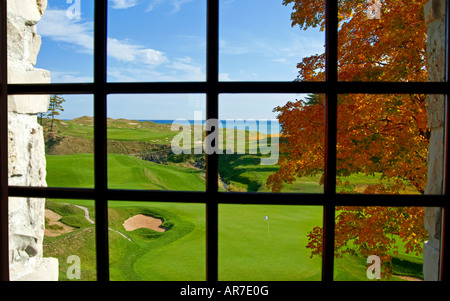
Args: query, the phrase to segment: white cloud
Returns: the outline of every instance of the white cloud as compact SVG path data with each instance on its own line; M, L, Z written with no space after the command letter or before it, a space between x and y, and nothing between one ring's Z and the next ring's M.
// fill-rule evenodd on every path
M192 2L194 0L164 0L166 1L158 0L151 0L146 11L149 12L153 10L164 3L165 4L169 3L168 4L170 5L171 9L170 13L174 14L181 10L182 6L185 4Z
M274 62L284 63L288 63L288 60L285 58L280 58L278 59L273 59Z
M204 81L206 77L203 66L189 57L180 57L169 60L164 52L144 46L129 40L121 40L110 37L107 40L107 50L108 58L113 60L108 66L108 76L113 81ZM63 47L67 50L93 55L93 26L92 22L67 18L65 10L48 9L38 24L37 30L40 35L46 38L63 43ZM92 81L92 78L79 74L57 71L52 72L52 81L65 82L79 82Z
M232 81L232 79L230 77L229 73L219 73L219 81Z
M152 0L148 6L146 11L149 12L153 10L162 3L162 0Z
M37 25L38 34L56 41L67 43L76 47L77 51L85 53L93 54L93 26L92 22L83 22L79 20L67 18L65 10L47 10L43 17ZM107 42L108 50L108 56L115 58L119 61L131 63L133 62L148 65L155 66L169 61L163 52L125 41L121 41L113 38L108 38Z
M132 44L127 41L120 41L116 39L112 38L108 38L107 44L108 46L108 55L120 61L125 62L137 62L142 63L148 65L152 65L156 66L168 61L166 57L163 52L156 50L137 45Z
M182 58L176 58L171 61L156 68L144 68L140 66L132 65L134 66L116 66L108 68L108 81L115 82L127 82L134 81L138 82L149 81L159 82L186 81L203 81L206 79L206 75L202 67L194 62L190 57L186 57Z
M37 25L38 34L56 41L65 42L78 47L79 51L92 54L93 52L93 22L83 22L74 18L68 18L65 10L52 10L48 9L45 13L40 21Z
M139 0L110 0L112 3L112 8L115 9L125 9L136 6L138 1Z
M195 81L204 81L206 78L205 74L202 70L201 66L195 65L190 57L186 57L182 58L178 58L174 59L172 63L168 67L174 70L177 74L178 80Z
M182 5L186 4L187 3L194 1L192 0L173 0L172 3L173 8L172 13L176 13L177 12L181 9Z
M92 76L88 76L82 75L77 72L67 71L58 71L52 70L51 73L51 82L54 83L81 83L90 82L94 81Z

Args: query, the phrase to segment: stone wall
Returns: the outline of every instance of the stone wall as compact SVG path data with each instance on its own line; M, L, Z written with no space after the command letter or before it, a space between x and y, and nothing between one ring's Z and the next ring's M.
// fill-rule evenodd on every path
M444 138L445 112L445 99L443 95L428 95L426 100L428 120L428 125L431 130L431 134L428 157L428 173L427 186L425 192L427 194L443 194L444 166L444 151L445 142ZM445 40L446 33L445 29L446 9L446 0L430 0L425 6L424 10L427 27L427 41L428 73L428 80L441 82L445 80L445 63L446 61ZM440 252L441 248L440 243L441 239L442 217L442 210L438 207L427 207L425 210L425 227L428 231L428 240L424 245L424 251L423 255L424 261L424 280L436 281L440 279Z
M25 95L10 95L8 99L8 177L9 185L30 186L46 186L45 176L46 172L45 147L42 127L37 123L37 113L46 112L49 104L49 96ZM45 199L33 198L9 198L9 254L10 280L58 280L58 262L56 258L43 258L43 242L45 222ZM36 32L36 24L40 19L47 5L47 0L14 0L8 2L8 18L7 22L8 38L8 83L50 83L50 71L34 68L41 43L40 37Z

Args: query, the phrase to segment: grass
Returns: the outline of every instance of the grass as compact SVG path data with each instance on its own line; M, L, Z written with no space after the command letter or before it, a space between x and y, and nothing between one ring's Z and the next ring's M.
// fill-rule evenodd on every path
M313 227L321 223L322 215L322 208L318 206L245 205L244 205L220 205L219 210L219 280L232 281L252 280L257 281L280 281L285 280L290 281L305 280L312 281L321 279L321 258L309 258L309 254L305 247L307 243L307 233ZM264 220L265 216L269 216L269 220Z
M200 204L131 202L116 202L110 201L108 205L110 228L118 231L129 237L132 241L127 240L116 232L109 230L110 279L114 281L155 281L160 280L183 281L192 280L196 281L205 280L205 206ZM89 209L90 215L95 220L92 201L74 200L47 200L46 207L63 216L60 222L66 222L77 229L73 231L56 237L45 237L44 244L44 255L58 258L60 265L59 280L63 281L67 280L66 272L69 265L66 261L69 255L76 255L80 257L81 265L81 280L86 281L96 280L95 227L84 219L84 211L70 204L81 204ZM122 225L123 221L136 214L144 214L163 218L167 231L162 233L142 228L127 232Z
M122 202L109 202L110 227L118 230L130 237L132 242L127 240L115 233L110 231L110 271L112 280L140 280L155 281L160 280L183 281L191 280L196 281L205 280L205 208L204 204L160 203ZM123 228L122 221L138 213L161 216L173 226L168 230L162 233L143 228L127 232Z
M205 232L205 205L188 203L126 202L109 201L108 205L109 211L109 227L126 235L132 242L113 231L109 231L110 263L111 280L205 280ZM306 248L308 232L314 227L322 225L322 206L234 205L228 204L219 206L219 280L321 280L321 258L309 258L310 251ZM130 155L110 153L108 157L108 188L164 190L205 191L204 169L191 167L187 160L201 160L190 156L172 156L163 164L143 160ZM44 237L44 255L58 257L60 264L60 280L67 280L65 273L69 265L66 261L69 255L79 255L82 265L82 280L95 280L95 226L87 222L81 209L64 203L78 204L88 208L91 218L95 220L94 203L88 200L47 200L46 206L62 216L60 221L74 227L74 231L55 237ZM278 165L260 165L260 154L219 155L219 173L224 185L223 190L236 191L269 192L265 184L269 176L278 170ZM47 155L47 186L60 187L94 187L93 154L77 153L70 155ZM175 133L166 125L120 119L108 121L108 138L133 143L129 149L143 147L143 143L150 140L155 144L167 145ZM335 280L367 280L365 258L354 256L346 256L335 261ZM68 121L56 122L56 133L84 140L92 139L92 117L84 117ZM121 225L126 218L139 213L163 218L169 231L161 233L146 228L127 232ZM399 242L399 257L394 260L395 271L400 274L421 277L422 258L405 253ZM323 187L318 184L321 176L300 178L284 187L283 192L311 193L323 193ZM341 180L350 180L353 186L347 187L358 191L372 183L379 183L381 175L369 176L357 174ZM269 222L263 219L269 215Z
M95 226L88 222L84 217L84 211L69 204L77 204L82 205L88 208L90 213L91 217L95 216L94 211L94 205L93 201L85 200L52 200L46 199L46 208L51 209L63 217L59 220L75 228L72 232L66 233L56 237L44 236L43 248L44 256L57 258L59 262L59 281L68 280L66 273L71 263L66 261L70 255L76 255L80 257L81 261L81 280L96 280L96 266L95 243Z
M160 190L195 190L200 191L205 190L205 184L204 177L201 171L196 169L173 165L163 165L129 156L117 154L108 154L108 176L109 188L143 189ZM94 163L92 154L77 154L75 155L47 155L47 182L48 186L59 187L69 187L86 188L93 187L94 179Z
M266 187L266 182L268 177L279 169L279 165L260 165L261 156L248 154L243 155L233 154L219 155L219 173L223 180L231 185L231 190L257 192L270 192L270 189ZM323 193L323 186L319 185L320 176L310 176L300 178L290 184L286 184L282 191L283 192L310 193Z

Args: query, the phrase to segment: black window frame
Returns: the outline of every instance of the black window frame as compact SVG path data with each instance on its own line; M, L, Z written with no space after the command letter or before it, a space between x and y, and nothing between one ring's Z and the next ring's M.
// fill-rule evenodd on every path
M336 148L337 126L337 94L346 93L389 94L394 92L400 94L443 94L448 99L448 31L446 38L446 82L401 82L338 82L337 52L338 48L338 2L331 0L326 0L326 79L322 82L219 82L219 0L207 0L207 77L205 82L119 83L108 83L106 77L107 1L95 1L94 26L94 83L66 84L7 84L7 71L6 0L0 0L0 61L1 65L0 82L1 89L0 108L0 141L1 227L0 280L9 280L8 249L8 197L25 197L87 199L95 200L96 231L97 281L109 282L108 225L107 203L111 200L137 200L194 203L206 204L206 243L207 247L206 272L208 282L218 282L218 208L220 204L273 204L322 206L324 211L324 254L322 264L322 283L333 283L334 261L334 247L335 207L340 205L355 206L408 206L441 207L444 211L444 234L448 232L448 200L449 182L445 165L444 195L344 195L336 193ZM140 191L121 189L109 189L107 185L107 156L106 113L107 95L120 93L202 93L207 95L207 118L218 118L219 95L225 93L322 93L326 95L325 116L326 143L325 148L325 181L323 194L271 193L218 192L218 154L207 155L206 166L206 192L165 191ZM7 169L7 96L14 94L92 94L94 98L94 155L95 184L93 189L58 188L50 187L26 187L8 186ZM444 260L441 264L441 281L449 281L449 248L445 247L441 255ZM448 121L446 117L445 158L448 159ZM448 236L442 235L442 245L448 246ZM449 109L447 105L446 112L448 117Z

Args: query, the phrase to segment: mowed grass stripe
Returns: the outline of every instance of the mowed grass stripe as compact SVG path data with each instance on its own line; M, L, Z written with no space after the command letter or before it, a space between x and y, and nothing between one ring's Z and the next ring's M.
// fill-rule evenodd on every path
M200 170L180 166L170 165L164 165L142 160L131 156L116 154L108 154L108 178L109 188L140 189L201 191L205 191L205 181ZM84 188L93 187L94 175L93 154L78 154L74 155L59 156L55 155L47 155L47 184L51 187L82 187Z

